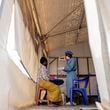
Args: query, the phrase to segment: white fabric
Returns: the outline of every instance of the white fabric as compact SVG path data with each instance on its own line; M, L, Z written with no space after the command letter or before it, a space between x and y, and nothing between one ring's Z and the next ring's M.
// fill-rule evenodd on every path
M9 0L4 0L1 5L2 5L4 6L0 6L0 11L1 9L0 16L0 110L8 110L8 95L10 86L9 77L9 67L10 69L9 65L10 59L9 60L8 55L6 51L6 46L8 34L9 27L10 23L11 15L13 0L7 1Z
M35 84L30 80L29 80L27 76L23 74L20 70L10 58L6 50L8 36L9 28L11 21L11 16L13 3L14 1L12 0L3 0L0 5L0 73L0 110L16 110L16 107L21 107L28 106L35 103L34 101L35 95ZM95 0L90 1L86 0L85 0L85 4L87 17L89 33L89 41L95 66L96 73L102 102L104 102L104 100L110 101L110 89L109 80L110 76L109 71L110 73L109 66L110 53L109 40L109 20L104 17L101 16L110 10L108 9L109 0L106 4L103 0L103 5L100 4L102 0L98 0L99 5L99 9L98 6ZM34 48L30 34L28 30L25 26L23 20L22 14L16 0L15 0L15 28L16 48L15 48L18 52L20 56L21 59L25 65L27 69L33 78L36 79L36 77L38 66L38 59L36 54ZM41 57L42 53L41 49L40 48L41 53L39 54L39 58ZM104 5L106 7L104 12L103 9L102 11ZM108 14L107 18L109 18L109 13ZM100 26L101 28L98 27ZM106 44L107 41L107 46Z
M109 59L108 48L110 48L108 45L107 47L106 39L107 35L105 34L106 30L107 26L108 27L109 23L107 25L106 23L106 27L105 29L103 24L104 22L102 20L102 16L104 16L104 13L100 13L100 9L103 10L105 10L104 7L100 7L100 5L98 4L102 4L106 3L106 1L100 0L99 0L100 2L99 3L95 0L90 0L92 1L85 0L85 6L87 18L88 26L89 38L89 42L90 46L93 59L96 73L99 89L100 94L102 103L106 102L105 101L105 100L109 102L110 102L110 83L109 85L110 77L110 64ZM107 10L107 5L106 8ZM106 14L106 11L105 12Z
M16 0L15 5L15 30L16 48L20 57L30 74L34 80L36 79L37 69L38 65L37 67L38 60L36 59L38 59L34 49L34 44L33 46L32 40L30 34L28 30L25 26L23 22L23 19L21 11L17 2ZM16 67L16 65L12 63L11 66L11 72L12 70L11 79L11 86L9 94L9 103L11 106L12 107L22 107L32 105L35 103L35 86L36 86L32 81L28 79L28 77L22 74L20 70Z
M108 46L109 58L109 62L110 60L110 27L109 29L110 25L110 10L109 3L110 5L110 0L106 0L106 2L102 0L98 0L97 3L98 1L97 5L98 4L100 8L101 18L102 16L103 25L105 30L103 31L105 31L107 46Z
M8 54L6 49L8 36L9 28L11 21L12 10L13 4L13 0L4 0L3 4L2 2L3 7L0 14L0 73L0 110L16 110L16 107L22 107L31 105L35 103L34 99L35 97L35 84L25 75L21 72L21 71L10 58L9 54ZM16 40L15 45L16 43L16 48L22 60L26 66L28 71L29 71L32 76L32 77L36 79L38 58L35 52L31 37L29 33L27 28L24 25L22 15L18 6L17 1L15 1L15 9L16 7L15 14L16 14L15 19L15 34Z
M25 65L27 69L31 75L34 80L36 79L36 72L38 69L38 65L35 63L38 62L38 59L35 52L33 43L29 32L27 28L27 26L26 28L23 22L23 19L21 11L16 1L16 5L15 18L15 25L16 23L15 28L15 33L16 39L15 37L16 41L16 48L21 58L21 59Z
M1 5L3 6L0 6L1 13L0 14L0 40L1 38L0 43L0 50L2 47L2 50L7 48L6 47L8 33L10 22L11 15L12 7L13 0L7 1L8 0L4 0L4 1Z

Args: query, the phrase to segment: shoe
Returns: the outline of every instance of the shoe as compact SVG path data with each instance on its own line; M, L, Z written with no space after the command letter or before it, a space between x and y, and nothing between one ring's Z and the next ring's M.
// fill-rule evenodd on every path
M74 102L73 101L73 105L76 106L78 104Z
M71 105L70 102L67 102L66 105Z
M66 105L71 105L71 103L69 102L67 102ZM75 107L77 105L74 101L73 104Z

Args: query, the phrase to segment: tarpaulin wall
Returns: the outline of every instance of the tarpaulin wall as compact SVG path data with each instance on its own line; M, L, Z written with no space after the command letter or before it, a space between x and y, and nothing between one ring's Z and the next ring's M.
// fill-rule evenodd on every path
M110 2L109 0L104 1L102 0L95 0L87 1L89 0L84 0L85 4L86 13L88 26L89 38L89 42L92 55L95 68L98 84L101 100L102 104L105 106L106 106L108 102L110 107L110 83L109 85L110 77L110 44L109 46L110 38L110 27L109 23L110 15L110 7L108 5Z
M15 17L14 15L15 37L15 49L26 67L30 74L35 81L38 67L38 57L35 51L31 36L27 28L24 24L22 14L18 4L16 0L15 1L15 2L12 0L3 0L2 4L1 2L2 8L2 9L0 13L0 73L1 71L0 78L0 110L16 110L17 107L21 107L28 106L35 103L34 98L35 100L35 87L36 85L25 75L22 72L18 67L13 61L10 57L6 49L8 36L9 29L11 21L12 9L14 3L14 8ZM43 52L40 50L39 50L39 51ZM1 5L0 7L1 9ZM42 55L41 53L40 55ZM39 57L40 59L40 56Z

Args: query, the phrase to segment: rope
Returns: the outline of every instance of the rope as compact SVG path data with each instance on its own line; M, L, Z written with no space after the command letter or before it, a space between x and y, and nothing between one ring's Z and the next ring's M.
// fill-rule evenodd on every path
M31 76L29 72L26 67L22 61L21 59L20 61L21 63L28 75L30 79L33 83L37 83Z
M80 8L83 3L82 1L77 7L70 12L63 18L56 24L53 26L54 27L50 29L46 34L47 35L52 31L54 30L52 29L54 29L60 24L69 16L75 11L79 8Z

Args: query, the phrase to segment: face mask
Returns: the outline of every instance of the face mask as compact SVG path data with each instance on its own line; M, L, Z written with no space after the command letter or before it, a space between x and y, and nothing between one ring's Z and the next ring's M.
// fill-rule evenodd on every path
M67 56L65 57L67 61L68 60L71 59Z

